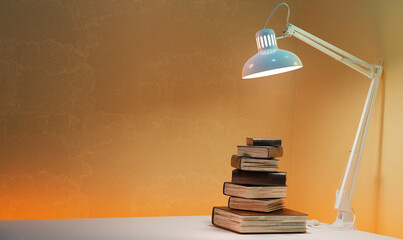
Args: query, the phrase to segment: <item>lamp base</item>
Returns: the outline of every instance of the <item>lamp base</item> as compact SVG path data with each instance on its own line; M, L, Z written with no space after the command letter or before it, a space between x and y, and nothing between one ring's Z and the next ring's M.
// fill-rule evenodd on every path
M336 220L333 224L331 224L327 227L339 230L347 230L356 229L356 225L354 224L355 220L355 216L354 215L354 220L351 212L339 211Z
M307 227L330 230L341 231L345 231L357 229L354 223L355 221L355 213L353 218L350 212L346 212L340 211L337 215L336 222L335 220L333 224L326 223L322 223L314 219L315 220L308 220L307 223Z
M353 230L356 229L356 225L354 224L355 220L355 215L353 219L352 213L348 212L340 211L338 214L336 221L332 224L323 223L319 222L316 220L308 220L307 222L307 226L315 228L332 230L341 231Z

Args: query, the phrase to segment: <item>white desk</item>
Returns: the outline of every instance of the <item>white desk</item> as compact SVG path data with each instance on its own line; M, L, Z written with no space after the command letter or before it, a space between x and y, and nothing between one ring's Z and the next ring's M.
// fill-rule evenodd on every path
M386 237L379 235L358 231L332 231L309 228L307 233L301 234L238 234L215 227L211 223L211 216L190 216L186 217L152 217L130 218L115 218L81 219L41 220L30 220L0 221L0 240L82 240L101 240L105 239L112 240L130 240L134 239L145 240L171 239L176 240L184 239L189 240L195 239L212 240L262 239L291 240L307 239L314 240L348 240L352 239L357 240L391 240L396 238Z

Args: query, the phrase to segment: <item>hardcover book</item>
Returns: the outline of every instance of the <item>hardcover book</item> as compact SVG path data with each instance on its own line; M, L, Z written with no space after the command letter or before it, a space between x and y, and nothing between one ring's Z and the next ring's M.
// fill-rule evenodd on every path
M264 213L247 211L236 210L225 207L214 207L212 215L212 223L216 226L239 233L301 233L306 232L306 224L307 214L284 208L280 210L268 213Z
M232 209L245 210L249 211L266 212L270 212L282 209L284 204L282 198L266 199L251 199L235 197L230 197L228 201L228 207Z
M231 160L231 166L237 169L248 171L278 171L278 167L279 161L278 159L263 159L246 157L236 155L232 155Z
M223 191L224 195L233 196L237 197L253 199L268 198L284 198L286 197L286 193L287 187L285 186L260 186L242 185L229 182L225 182L223 186Z
M280 146L238 146L238 155L241 156L246 156L254 158L272 158L279 157L283 156L283 148Z
M248 171L244 171L236 169L232 171L232 183L247 185L268 186L285 186L286 184L286 173L284 172L270 172Z
M282 142L281 139L271 138L247 138L246 140L246 144L249 146L281 146Z

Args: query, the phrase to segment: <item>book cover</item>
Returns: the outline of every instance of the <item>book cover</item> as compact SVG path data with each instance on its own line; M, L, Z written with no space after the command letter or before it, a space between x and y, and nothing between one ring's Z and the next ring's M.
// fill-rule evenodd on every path
M282 216L286 217L295 216L303 216L307 217L307 214L287 208L284 208L280 210L272 212L266 213L250 211L246 211L231 209L227 207L224 206L220 207L213 207L223 210L223 211L237 215L241 217L246 217L246 219L251 219L249 220L258 219L260 219L255 217L265 216L267 220L271 218L269 217L278 216Z
M223 193L224 195L237 197L253 199L270 198L286 198L287 186L257 186L245 185L237 184L229 182L225 182L223 186Z
M271 172L249 171L245 171L236 169L232 171L232 183L247 185L266 186L286 186L286 172Z
M271 138L247 138L246 140L246 144L249 146L280 146L282 145L282 141L281 139Z
M231 166L235 168L240 170L251 171L278 171L278 167L279 161L278 159L266 159L252 158L244 156L232 155L231 160Z
M251 211L234 210L227 207L213 207L212 216L212 224L218 227L238 233L301 233L306 232L306 222L307 214L285 208L283 209L268 213L255 212Z
M270 212L278 210L283 208L283 206L284 202L282 198L259 199L251 199L235 197L229 197L228 203L228 207L232 209L244 210L249 211L266 212Z
M237 146L239 156L246 156L254 158L272 158L279 157L283 156L283 148L280 146Z

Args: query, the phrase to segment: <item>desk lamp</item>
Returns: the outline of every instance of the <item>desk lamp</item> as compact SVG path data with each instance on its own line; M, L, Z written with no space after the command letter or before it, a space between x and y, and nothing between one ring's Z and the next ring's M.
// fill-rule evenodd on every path
M274 8L263 29L256 33L256 40L258 51L255 55L246 62L242 71L242 78L247 79L263 77L295 70L302 67L302 63L298 56L288 51L277 48L277 40L287 37L295 37L340 62L357 71L371 79L371 82L352 148L342 179L341 185L338 186L336 192L336 199L334 208L339 211L336 220L330 227L338 229L355 229L355 214L352 205L352 201L362 157L370 121L383 68L382 63L382 59L378 59L374 64L370 64L336 47L288 22L290 13L290 7L285 3L281 3ZM276 10L281 5L287 6L288 11L286 28L281 36L275 36L275 32L271 29L265 29L271 17Z

